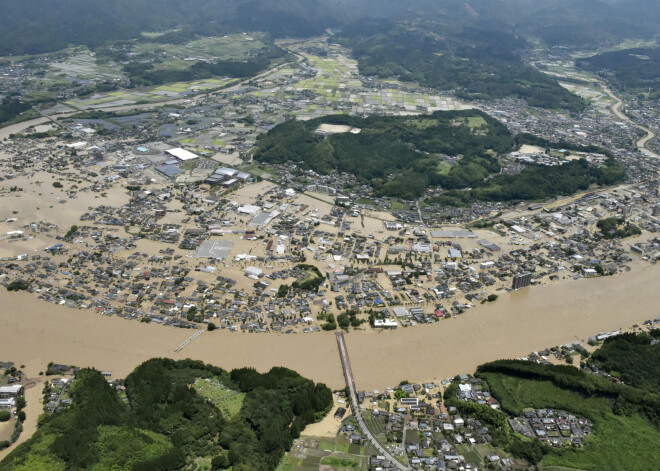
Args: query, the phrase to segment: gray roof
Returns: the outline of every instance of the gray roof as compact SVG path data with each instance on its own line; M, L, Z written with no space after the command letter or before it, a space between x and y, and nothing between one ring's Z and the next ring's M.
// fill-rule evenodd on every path
M162 173L168 176L169 177L173 177L183 172L178 166L174 165L162 165L155 168Z

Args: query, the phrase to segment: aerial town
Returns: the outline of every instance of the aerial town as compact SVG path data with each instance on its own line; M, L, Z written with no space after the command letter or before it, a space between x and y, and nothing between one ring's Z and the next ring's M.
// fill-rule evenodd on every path
M283 338L337 339L346 388L332 387L332 412L295 440L277 470L319 469L426 470L536 469L538 450L583 449L598 428L591 417L557 407L499 402L495 396L509 385L492 371L476 369L454 377L408 378L383 390L356 387L343 338L359 332L376 339L457 323L501 302L501 298L543 285L572 284L656 268L660 253L660 103L620 91L615 96L599 77L575 68L572 55L560 47L534 52L526 60L590 103L582 113L571 113L532 107L518 97L468 100L413 83L362 75L349 49L333 42L333 33L305 40L282 39L277 42L291 57L246 80L229 77L129 88L127 78L83 48L0 63L0 98L44 90L57 91L57 100L36 108L34 119L0 128L0 279L1 290L29 296L47 309L55 305L86 315L128 319L128 325L178 333L186 340L172 351L178 355L202 333L217 340ZM516 135L523 133L593 151L525 144L495 156L502 175L516 175L530 167L557 167L582 160L599 169L612 157L625 167L626 181L613 185L594 185L570 195L525 202L476 201L462 206L438 203L442 188L429 186L418 200L382 196L352 173L333 171L323 175L295 162L273 164L254 159L260 137L282 123L339 114L358 116L417 116L445 110L482 110ZM28 390L44 386L38 397L44 417L64 412L72 405L72 385L81 367L60 363L56 348L46 369L29 377L13 352L0 351L0 412L11 411L0 423L0 443L20 443ZM650 333L660 324L657 312L639 312L640 324L605 332L600 329L562 345L543 345L520 360L533 365L573 365L590 378L623 385L622 380L587 359L597 349L624 332ZM221 39L241 48L239 56L254 57L266 41L265 35L240 33ZM241 406L237 392L206 379L189 387L222 389L222 407ZM335 134L360 134L360 128L322 123L313 133L321 141ZM101 373L123 402L128 402L125 375L102 369ZM176 57L167 49L140 53L145 62L200 59ZM454 167L463 155L441 155L441 166ZM521 441L528 447L518 454L509 451ZM461 348L478 348L467 335ZM595 287L583 296L603 296ZM96 89L80 94L75 87Z
M2 165L4 207L2 284L8 287L30 282L27 290L46 301L108 315L195 329L205 324L232 331L306 333L332 326L331 317L348 312L353 328L369 322L373 328L411 327L462 314L481 303L495 300L500 292L560 279L605 276L628 270L638 263L655 263L660 251L660 197L657 178L648 178L648 168L624 185L539 204L477 204L471 208L455 208L448 216L428 208L420 209L415 202L395 202L371 196L368 188L350 188L350 175L320 177L311 171L296 172L295 166L259 169L260 175L247 172L257 165L232 157L234 168L222 162L225 156L204 157L161 140L146 143L135 138L111 143L94 138L79 142L90 129L70 123L71 144L54 137L43 140L9 138L1 143L1 151L14 156ZM641 235L621 240L603 233L596 223L614 217L637 227ZM551 166L555 161L532 148L503 157L517 163L532 158ZM25 213L49 213L49 208L58 208L58 218L25 219ZM391 210L394 203L411 209ZM340 327L348 328L345 314Z

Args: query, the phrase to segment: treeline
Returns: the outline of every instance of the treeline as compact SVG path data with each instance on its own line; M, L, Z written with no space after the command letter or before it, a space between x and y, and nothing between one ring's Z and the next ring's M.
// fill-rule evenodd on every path
M606 339L602 346L591 355L589 363L595 365L631 386L653 392L660 391L660 344L653 345L651 341L660 339L660 331L656 330L647 333L633 334L635 333L627 333Z
M353 49L353 54L357 58L361 73L381 77L397 77L401 80L418 82L425 86L446 90L456 90L458 97L469 99L484 99L516 96L525 100L533 107L582 111L587 104L582 99L560 86L555 79L523 63L519 56L519 51L526 47L525 41L519 37L506 31L469 26L459 27L453 25L428 21L404 22L388 22L380 20L364 20L344 28L340 42Z
M11 453L0 465L2 471L22 466L26 469L105 469L147 471L183 470L202 458L211 460L213 469L252 470L273 470L303 428L323 416L332 405L332 393L325 385L315 383L286 368L274 368L265 375L246 368L228 373L222 369L191 360L152 359L142 364L126 378L127 405L120 400L116 392L96 370L81 369L71 390L72 404L69 408L42 419L35 435ZM212 402L197 394L192 385L199 378L216 378L226 386L246 393L245 400L239 413L229 423Z
M255 159L262 162L277 164L294 161L303 168L326 174L334 171L352 173L362 182L371 185L377 195L414 199L422 195L427 187L440 185L449 188L461 188L476 184L492 173L499 171L499 164L492 155L506 152L513 147L513 139L505 126L483 112L471 110L463 111L436 112L430 115L417 117L375 116L364 118L341 115L328 116L307 121L290 120L258 137ZM326 137L314 132L323 123L345 125L360 128L361 133L338 133ZM438 171L441 155L463 156L446 174ZM469 118L478 118L482 124L476 127L469 126Z
M598 167L589 163L583 159L572 161L559 166L550 166L530 164L518 174L500 174L480 183L468 191L448 191L437 197L429 198L426 203L450 206L464 206L479 201L517 201L544 200L558 196L565 196L586 190L593 184L602 185L610 185L624 181L626 177L625 167L613 158L608 158L604 166Z
M660 48L654 47L652 48L639 48L627 49L599 54L589 57L577 59L575 64L584 69L597 72L602 71L610 72L614 77L616 85L623 90L632 91L652 91L653 96L660 97Z
M222 60L212 63L200 61L183 70L171 69L155 69L154 65L150 63L132 62L124 66L124 69L133 85L143 86L160 85L167 83L207 79L217 76L237 78L251 77L268 68L272 60L286 57L287 53L281 48L275 46L266 48L257 55L247 60Z
M552 197L569 195L586 190L593 184L602 185L609 185L623 181L625 177L625 168L613 158L609 158L601 168L589 163L584 159L575 160L559 166L529 165L519 173L514 175L498 175L469 192L474 199L480 201L505 201L544 200Z
M345 26L362 18L395 19L429 18L446 24L514 31L518 34L542 39L547 45L567 45L571 47L616 45L623 39L655 36L660 15L654 0L637 0L602 2L594 9L592 2L552 0L541 2L533 0L471 0L468 8L462 0L412 0L405 2L394 0L335 0L331 2L315 0L198 0L194 2L174 0L100 0L93 2L82 0L60 0L57 9L52 9L51 0L0 0L0 55L42 53L81 44L95 47L107 41L136 38L144 31L172 30L164 40L177 41L197 30L218 35L239 31L267 31L276 37L307 37L322 34L329 27Z

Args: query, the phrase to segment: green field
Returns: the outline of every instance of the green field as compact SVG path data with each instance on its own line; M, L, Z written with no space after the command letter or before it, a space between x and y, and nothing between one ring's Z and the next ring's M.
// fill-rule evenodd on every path
M470 446L466 444L457 445L457 451L465 457L467 463L474 463L479 465L483 465L483 461L480 455Z
M193 386L198 394L208 399L217 406L227 420L231 420L241 409L245 398L245 394L228 388L216 378L210 379L198 379Z
M357 470L361 469L361 460L358 458L341 458L333 456L329 456L322 459L320 463L322 465L331 466L335 469L349 470Z
M649 463L657 463L660 459L660 449L656 446L660 441L660 431L641 415L634 413L628 416L616 415L612 412L613 400L597 396L588 397L576 392L558 387L553 382L526 379L495 373L484 373L479 375L488 382L492 394L501 402L503 409L520 414L525 407L542 408L553 408L568 411L587 418L594 424L593 433L585 440L585 445L581 448L568 447L561 450L553 450L543 458L542 465L547 466L559 466L589 470L649 470Z
M391 201L390 208L395 211L398 210L405 210L409 209L407 205L398 201Z
M320 466L324 466L335 471L355 471L368 469L368 456L378 453L372 447L355 444L350 444L346 438L339 436L334 439L328 438L319 439L311 437L302 437L282 460L276 469L278 471L318 471Z

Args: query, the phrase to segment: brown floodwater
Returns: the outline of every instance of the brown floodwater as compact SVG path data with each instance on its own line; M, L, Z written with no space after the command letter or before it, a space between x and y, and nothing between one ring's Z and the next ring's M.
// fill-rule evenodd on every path
M624 328L657 316L660 284L656 281L658 267L640 264L630 272L615 276L535 286L501 296L496 302L475 308L459 316L436 323L385 332L351 331L346 338L357 388L371 390L395 385L404 379L411 381L431 381L473 371L479 364L496 359L522 357L533 351L578 340L584 342L592 334ZM194 358L228 369L250 365L263 372L273 366L285 366L335 389L343 388L344 383L334 334L327 332L295 335L234 333L223 331L205 332L180 352L174 354L174 349L191 335L193 331L102 316L90 311L74 310L44 302L27 293L10 293L0 288L0 359L24 366L29 378L36 378L49 361L113 371L113 377L124 377L143 361L153 357ZM40 382L25 392L29 399L25 429L20 441L26 440L36 429L36 420L40 412ZM12 450L0 451L0 460Z
M359 388L380 390L404 380L417 381L439 379L474 370L481 363L496 359L522 357L533 351L578 340L583 342L592 334L627 327L658 315L659 287L656 266L637 265L631 272L615 276L574 281L568 280L553 284L532 287L501 296L496 302L474 308L459 316L430 325L421 325L389 332L351 331L346 337L355 378ZM113 371L115 377L123 377L144 360L157 356L200 359L227 369L243 366L253 366L262 371L274 366L286 366L337 389L344 385L334 334L327 332L295 335L234 333L224 331L206 332L177 354L173 350L194 332L190 331L102 316L90 311L73 310L41 301L26 293L9 293L2 289L0 293L1 312L0 317L0 359L26 365L31 375L37 374L51 361Z

